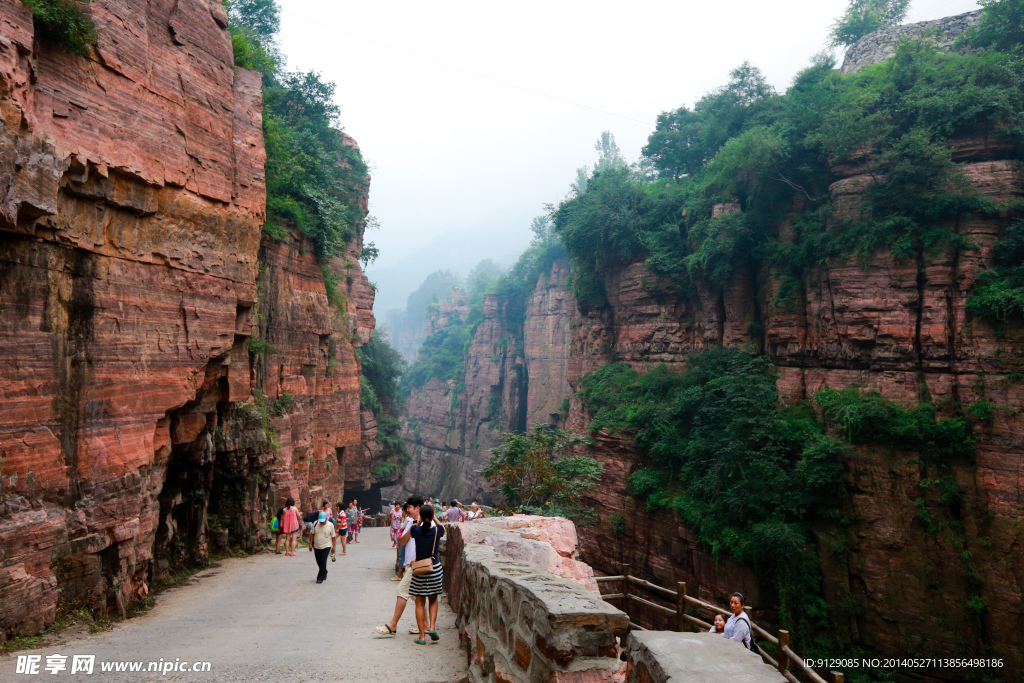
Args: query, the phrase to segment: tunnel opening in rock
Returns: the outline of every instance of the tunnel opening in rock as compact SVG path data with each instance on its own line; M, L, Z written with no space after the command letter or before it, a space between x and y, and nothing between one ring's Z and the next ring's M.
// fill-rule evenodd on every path
M378 514L381 510L382 500L381 487L375 483L369 489L363 488L346 488L343 497L343 504L346 508L352 500L356 500L360 509L368 509L370 514Z

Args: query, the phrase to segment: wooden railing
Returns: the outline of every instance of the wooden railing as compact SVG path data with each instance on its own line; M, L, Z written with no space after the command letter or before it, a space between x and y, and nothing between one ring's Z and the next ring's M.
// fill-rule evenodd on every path
M674 591L633 576L628 565L622 565L622 576L595 577L599 588L613 582L621 582L621 593L601 593L605 601L623 600L623 611L629 613L628 604L632 602L674 617L677 632L690 631L694 626L708 632L711 628L711 624L687 613L687 607L691 606L712 614L733 615L729 611L688 595L686 582L678 582ZM796 674L814 683L844 683L843 672L829 671L830 681L822 677L789 647L789 631L780 629L776 637L751 621L754 638L758 642L755 646L764 661L776 668L791 683L804 683ZM634 587L656 594L666 600L674 602L674 609L642 597ZM771 642L777 650L777 660L761 647L760 642ZM629 623L631 629L646 630L631 619Z

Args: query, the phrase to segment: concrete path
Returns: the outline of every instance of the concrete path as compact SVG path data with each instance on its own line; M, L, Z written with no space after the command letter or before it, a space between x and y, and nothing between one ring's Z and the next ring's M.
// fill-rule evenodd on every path
M371 628L388 620L394 611L396 582L391 582L395 554L386 528L374 528L362 533L358 544L349 544L347 555L328 565L329 575L325 584L315 584L316 565L311 552L300 547L297 558L267 554L221 561L218 566L200 573L191 584L163 592L150 612L128 620L103 633L75 637L57 645L0 657L0 681L43 681L66 680L97 681L310 681L368 683L425 683L458 681L467 675L466 655L459 645L452 612L442 602L438 619L439 643L423 646L414 644L415 637L406 633L415 623L414 603L410 602L400 623L398 637L376 637ZM211 662L209 673L146 673L148 662L162 660L166 662ZM68 675L74 654L96 655L93 675ZM101 662L144 661L142 673L101 673ZM16 675L17 655L42 655L38 675ZM67 670L54 675L45 670L48 654L66 655Z

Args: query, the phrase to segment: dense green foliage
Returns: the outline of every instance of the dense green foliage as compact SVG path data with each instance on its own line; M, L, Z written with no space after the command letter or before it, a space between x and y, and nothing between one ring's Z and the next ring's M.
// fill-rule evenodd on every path
M1024 44L1024 0L980 0L979 4L983 7L984 11L975 26L961 37L961 45L965 47L980 48L988 48L1006 52L1018 52Z
M776 374L768 359L734 349L716 349L691 357L687 371L680 373L659 365L643 375L625 365L608 365L583 377L580 397L594 416L589 428L633 432L635 447L650 463L630 476L632 492L647 499L648 509L673 508L715 555L725 552L738 561L753 565L763 579L778 586L781 619L806 638L829 639L828 607L820 595L821 575L809 528L814 521L836 520L843 487L845 445L824 433L808 406L780 408L775 386Z
M392 466L392 458L404 467L411 459L404 442L400 437L401 423L399 419L404 409L404 401L400 386L400 379L406 367L405 359L389 344L387 328L379 327L367 344L356 349L362 367L360 402L362 408L371 410L375 416L378 430L376 440L383 448L383 456L390 460L379 467ZM376 479L389 480L391 476L373 474ZM399 465L395 465L392 474L397 473Z
M366 181L366 166L358 151L344 144L339 122L340 110L334 102L335 84L323 81L316 72L288 72L274 42L279 26L279 9L274 0L230 0L227 4L236 65L262 72L264 83L263 138L266 146L267 212L266 232L276 239L283 239L293 227L311 239L322 266L351 241L366 215L358 202Z
M477 266L461 285L462 306L469 312L452 311L445 324L426 337L418 351L417 357L403 377L403 383L407 390L422 386L432 379L458 380L462 373L473 330L483 318L483 304L484 296L494 283L499 271L493 262L486 260ZM429 278L415 294L430 290L434 282L446 282L451 273L439 271ZM424 317L439 315L439 304L435 294L424 308ZM413 304L410 296L410 309Z
M980 317L999 324L1009 320L1024 321L1024 221L1017 219L1002 237L996 251L995 267L980 273L977 279L976 285L966 303L967 310Z
M641 259L684 291L699 281L721 286L736 268L764 261L797 279L809 267L835 257L859 256L865 261L879 248L888 248L900 259L918 259L943 247L972 248L956 231L956 218L1005 211L975 190L951 155L950 140L980 133L1019 146L1024 130L1024 61L1014 53L988 49L962 53L940 51L927 42L901 42L893 59L849 75L838 74L830 57L820 56L798 76L785 94L776 94L755 67L745 64L733 72L729 84L705 96L693 107L663 113L644 150L645 160L656 168L659 178L653 182L635 169L614 169L595 174L554 212L555 228L573 259L575 291L583 304L602 304L601 276L618 264ZM860 208L838 210L829 198L837 164L857 169L871 179ZM995 47L1020 27L1006 20L984 39ZM987 8L986 14L1014 3L1004 0ZM715 204L731 206L732 210L712 216ZM779 238L782 222L790 222L785 241Z
M534 235L530 247L521 254L516 263L497 279L489 290L498 295L504 307L504 316L508 327L517 339L522 340L522 327L525 321L526 305L536 286L539 276L550 268L557 259L565 257L566 253L558 238L553 232L549 219L543 215L533 219L531 227Z
M888 27L899 25L905 18L912 0L851 0L844 15L833 25L831 33L831 43L833 47L852 44L869 33Z
M826 416L838 426L844 438L852 444L883 444L892 449L917 452L928 464L947 464L957 459L972 460L974 453L975 443L970 422L961 417L936 418L936 408L929 402L923 402L913 408L904 408L872 391L859 391L853 388L838 390L827 388L816 393L814 399L822 408Z
M571 453L575 448L586 443L586 438L538 423L533 429L522 434L506 433L502 444L495 448L489 461L478 471L485 479L499 487L505 500L505 509L532 514L559 515L585 518L588 511L581 506L582 498L600 482L604 466L592 457Z
M95 23L85 10L89 0L24 0L26 6L31 11L36 36L43 42L60 47L70 53L88 55L90 46L97 40L97 32Z
M642 374L625 365L608 365L583 377L579 396L593 416L589 429L628 433L647 464L628 479L633 493L646 499L649 509L673 508L715 555L725 552L737 561L753 566L763 580L777 589L781 623L794 629L805 643L827 648L832 637L830 611L821 594L821 572L811 531L843 524L844 468L850 444L870 444L919 453L924 467L937 467L943 503L951 511L958 505L960 492L947 467L954 461L972 459L975 446L969 421L959 417L936 419L935 407L926 402L914 408L903 408L873 392L823 390L813 398L824 412L824 425L810 405L781 406L777 392L775 371L768 359L736 349L713 349L690 357L686 371L677 373L662 365Z

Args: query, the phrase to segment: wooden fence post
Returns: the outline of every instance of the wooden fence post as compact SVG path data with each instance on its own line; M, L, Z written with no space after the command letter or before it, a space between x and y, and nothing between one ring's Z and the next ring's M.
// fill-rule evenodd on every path
M690 631L689 624L686 618L687 594L687 584L684 582L677 582L677 597L676 601L677 619L677 631L682 632L686 632Z
M790 635L788 630L779 630L778 635L779 644L778 661L778 670L783 673L787 671L789 667L789 657L783 650L784 647L788 647L790 642Z
M629 616L629 601L628 597L629 591L630 564L622 564L621 574L622 574L622 610L624 612Z

